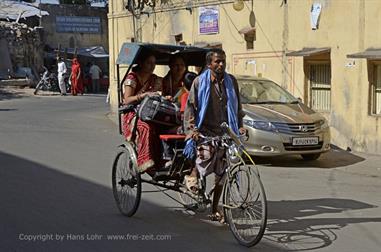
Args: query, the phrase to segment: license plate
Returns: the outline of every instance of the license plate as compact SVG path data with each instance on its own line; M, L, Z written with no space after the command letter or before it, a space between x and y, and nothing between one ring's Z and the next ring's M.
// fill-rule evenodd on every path
M319 140L318 137L301 137L299 138L293 138L292 141L292 145L317 145Z

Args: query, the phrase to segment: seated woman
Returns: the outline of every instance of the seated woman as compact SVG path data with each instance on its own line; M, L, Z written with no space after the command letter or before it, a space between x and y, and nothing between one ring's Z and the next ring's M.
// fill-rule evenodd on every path
M183 85L183 79L187 69L184 59L180 56L179 55L175 55L170 58L169 63L169 67L170 69L166 76L164 77L163 82L163 95L178 98L180 97L175 97L175 96L182 87ZM180 103L178 99L173 101Z
M188 95L194 79L197 77L197 74L192 72L186 72L183 78L182 85L182 86L178 91L175 97L178 97L175 102L179 102L180 104L181 120L183 120L183 115L187 101ZM170 142L163 140L162 142L162 146L163 152L162 159L167 161L165 164L165 168L169 168L172 164L172 160L174 155L173 148L174 147ZM172 129L166 129L166 133L171 134L184 134L184 130L182 124L180 127L178 126Z
M189 90L190 90L194 80L197 76L197 74L193 72L186 72L183 79L183 88L182 86L183 91L181 95L180 96L180 102L181 106L180 110L183 114L184 113L187 101L189 94Z
M183 82L183 78L187 68L184 60L180 55L175 55L170 57L169 61L169 65L168 65L170 69L166 75L163 79L163 96L172 101L173 102L180 104L179 90L182 90ZM166 169L170 167L172 163L172 159L174 154L171 145L166 141L162 141L161 145L162 147L162 159L167 161L165 165ZM177 127L172 127L168 128L163 128L161 133L170 134L177 134Z
M146 171L150 168L152 168L159 163L160 157L157 153L160 153L159 140L156 130L155 124L144 122L136 118L136 112L128 112L123 117L123 132L126 140L130 141L132 136L134 126L137 126L135 143L137 143L138 163L138 171L142 172ZM138 65L132 69L132 73L129 73L123 84L124 91L123 94L123 103L126 105L139 103L145 96L154 94L162 91L162 79L154 74L153 74L156 64L156 57L152 54L143 54L138 61Z

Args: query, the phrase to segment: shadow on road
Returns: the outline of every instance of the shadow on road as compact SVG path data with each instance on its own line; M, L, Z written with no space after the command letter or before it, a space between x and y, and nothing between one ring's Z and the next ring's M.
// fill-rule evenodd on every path
M0 85L0 101L5 100L15 99L25 97L25 92L22 91L24 90L18 89L10 89L5 87L1 87Z
M254 157L254 162L261 165L270 166L279 166L284 167L303 168L307 167L316 168L334 168L347 166L355 164L364 161L365 159L344 150L337 148L332 148L329 152L322 154L318 160L311 161L307 161L303 160L300 156L293 155L293 156L266 157Z
M351 224L374 222L381 222L381 217L376 218L354 217L351 211L360 210L377 207L369 204L349 199L325 198L320 198L316 199L279 201L274 201L268 202L269 214L267 230L265 234L265 238L276 243L285 245L291 251L301 251L318 249L330 246L338 237L335 232ZM341 213L348 218L308 218L312 216L322 214L331 214L334 213ZM379 237L364 229L364 235L372 239L377 243L380 243Z
M207 248L211 251L248 251L237 243L226 226L218 226L203 222L195 216L191 216L168 209L144 200L144 196L137 213L134 217L128 218L121 215L116 208L111 189L70 175L59 172L49 167L15 156L0 152L0 174L1 182L0 191L1 205L0 210L1 234L0 251L153 251L177 251L180 247L182 251L200 251ZM285 251L273 244L266 242L262 242L254 248L263 251ZM159 240L156 235L166 236L165 240ZM143 240L143 235L148 235L148 240ZM111 235L123 235L116 238L112 238ZM56 241L60 236L64 237L62 241ZM26 240L26 238L38 240ZM129 240L126 235L130 235Z

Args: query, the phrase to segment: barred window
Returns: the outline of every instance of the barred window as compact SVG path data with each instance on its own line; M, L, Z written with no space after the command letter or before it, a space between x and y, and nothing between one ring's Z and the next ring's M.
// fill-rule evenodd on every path
M330 111L331 105L331 67L330 63L319 63L315 64L310 64L310 71L309 75L310 83L309 88L310 94L310 107L315 110L320 111Z

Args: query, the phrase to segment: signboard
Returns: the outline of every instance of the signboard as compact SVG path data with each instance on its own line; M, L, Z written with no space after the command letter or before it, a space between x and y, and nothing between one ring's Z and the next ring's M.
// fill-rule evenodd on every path
M101 22L100 17L80 16L56 16L56 32L59 33L70 33L74 32L81 33L101 33Z
M199 7L199 33L202 34L214 34L219 33L219 11L218 6L209 6L205 7Z

